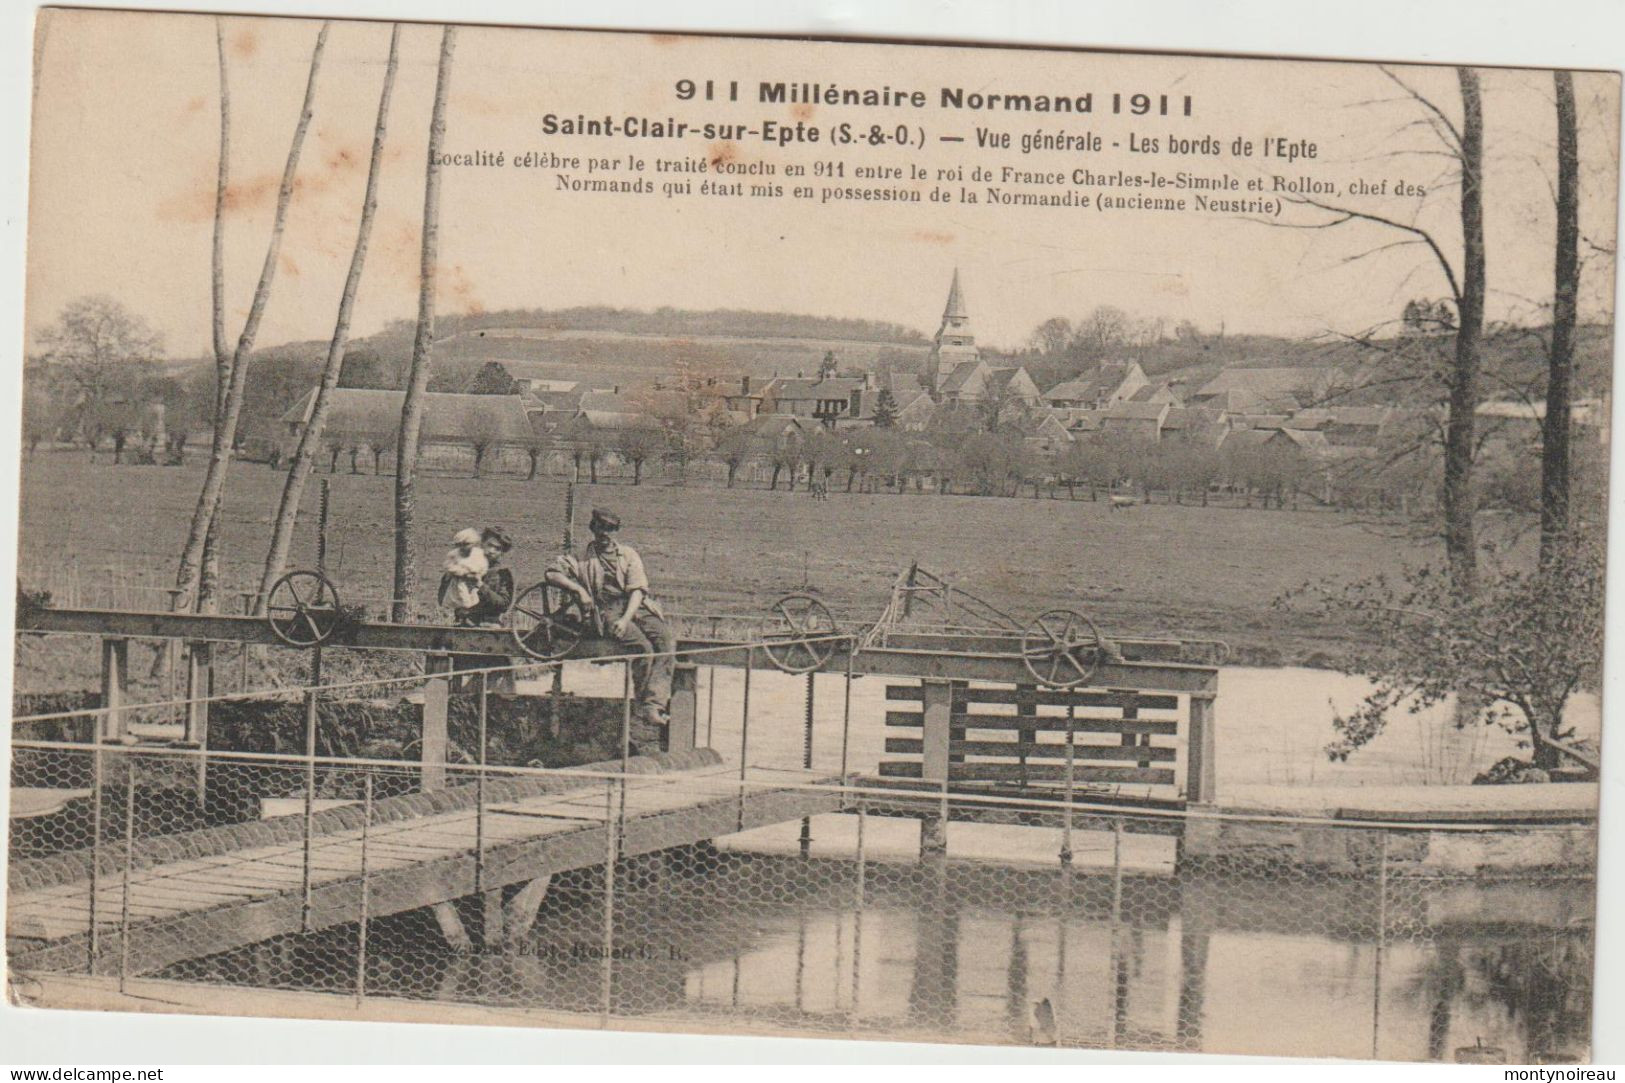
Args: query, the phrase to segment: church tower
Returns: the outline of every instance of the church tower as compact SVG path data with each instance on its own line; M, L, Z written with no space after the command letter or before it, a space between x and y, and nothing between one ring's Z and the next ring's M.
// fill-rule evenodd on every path
M929 388L934 396L938 395L945 379L960 363L977 361L979 357L963 297L958 269L955 268L940 328L936 335L927 368Z

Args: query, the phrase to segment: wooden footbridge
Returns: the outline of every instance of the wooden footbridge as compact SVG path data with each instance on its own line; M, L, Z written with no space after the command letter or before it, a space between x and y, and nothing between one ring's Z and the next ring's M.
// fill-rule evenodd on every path
M474 895L482 901L481 935L489 947L519 941L530 928L554 875L592 867L613 871L618 861L699 843L729 833L836 810L841 796L837 787L809 787L806 772L750 769L743 780L711 750L632 758L626 775L535 771L463 783L438 791L362 801L316 813L306 836L299 815L151 838L11 862L7 930L11 964L18 969L135 975L287 934L313 931L423 907L432 908L453 948L469 948L468 936L450 903ZM126 750L107 754L136 758L152 754ZM606 773L621 764L592 765Z
M503 629L359 622L347 626L332 647L416 652L425 656L421 764L378 764L379 770L411 771L416 792L364 800L315 812L309 783L305 814L135 840L11 862L7 935L13 965L22 969L138 974L267 939L430 906L454 946L469 940L451 902L472 896L481 899L482 936L493 944L525 934L555 875L596 866L612 881L617 860L703 843L733 832L840 810L855 776L816 774L810 765L725 764L718 752L697 746L697 666L744 668L748 725L749 671L765 664L761 645L711 634L682 636L665 750L571 771L488 769L447 764L448 703L460 656L510 656L514 639ZM949 791L967 785L1059 785L1130 782L1145 786L1119 799L1160 809L1213 800L1215 667L1181 661L1181 644L1158 640L1120 640L1083 689L1035 689L1018 636L987 631L889 632L879 641L851 637L818 665L817 672L898 677L887 695L912 709L888 713L886 722L918 733L889 739L886 750L917 758L882 765L882 785L917 790L923 850L941 847L942 833L924 825L947 818ZM208 746L209 703L215 701L212 644L282 644L264 618L28 606L18 612L17 632L99 638L103 695L85 744L33 744L135 764L150 756L214 764L252 758ZM133 638L185 643L187 684L183 741L148 747L131 737L127 647ZM369 773L366 761L331 760L322 770ZM974 709L988 703L1015 705L1013 716ZM299 765L314 771L314 741ZM1038 738L1065 732L1065 745Z

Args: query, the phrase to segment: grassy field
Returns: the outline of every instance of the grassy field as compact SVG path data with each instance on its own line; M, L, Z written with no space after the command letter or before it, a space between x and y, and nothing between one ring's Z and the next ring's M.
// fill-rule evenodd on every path
M870 619L879 613L894 575L914 560L1025 620L1048 607L1070 606L1088 613L1110 634L1181 632L1222 638L1252 663L1309 662L1340 647L1342 631L1269 606L1279 593L1317 577L1366 577L1402 558L1422 556L1330 513L1151 505L1113 514L1105 502L833 493L822 503L806 494L663 483L580 485L577 524L594 502L613 506L627 522L625 538L645 556L659 596L683 610L735 611L755 608L806 581L819 590L839 619ZM201 482L201 469L92 464L83 452L42 452L22 464L20 579L27 588L61 591L71 570L89 598L161 605ZM431 476L419 485L420 606L430 607L439 563L452 532L466 525L501 524L519 545L511 561L521 584L536 579L561 542L565 486L557 481ZM379 605L390 593L392 478L341 473L333 477L329 569L346 600ZM255 587L283 475L259 464L233 466L224 511L223 577L231 591ZM313 564L318 485L308 485L291 563Z

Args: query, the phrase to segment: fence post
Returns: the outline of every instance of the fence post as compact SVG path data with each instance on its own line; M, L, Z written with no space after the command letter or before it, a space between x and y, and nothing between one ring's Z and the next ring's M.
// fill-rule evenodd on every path
M370 900L370 874L368 862L368 847L374 800L373 769L368 765L364 775L364 817L360 845L361 878L358 923L358 941L356 987L355 995L357 1006L361 1005L365 996L365 978L367 962Z
M87 942L88 946L87 975L94 976L99 950L99 937L97 895L99 883L99 864L102 829L102 803L105 797L104 772L104 759L100 737L101 721L93 717L91 728L93 749L92 759L91 856L88 881L89 896L88 901L89 921Z
M737 824L738 830L743 830L744 822L745 782L746 778L750 709L750 699L753 655L753 648L747 645L743 682L741 740L740 746L739 789L737 805L738 811Z
M1060 859L1063 866L1069 868L1073 860L1072 835L1075 791L1075 704L1069 697L1066 708L1065 809L1063 823L1063 837Z
M616 803L616 779L611 779L606 782L605 847L602 953L601 994L602 1025L607 1028L612 1010L613 979L615 866L617 855L617 833L614 820ZM624 802L625 776L619 780Z
M475 841L475 890L482 898L482 916L481 935L486 947L494 946L500 943L503 935L502 920L502 891L500 886L488 890L485 881L484 822L486 811L486 783L488 755L488 672L484 668L478 674L477 697L477 751Z
M815 673L809 672L806 676L805 711L802 766L804 770L810 770L813 762L813 742L815 695ZM809 816L804 816L800 823L799 845L800 855L804 860L810 857L811 837L811 821Z
M555 739L559 739L562 729L562 709L563 697L562 664L557 664L552 669L550 692L551 709L549 723L550 736Z
M707 670L707 705L706 747L711 747L714 717L715 701L715 683L716 665L708 665Z
M667 729L666 752L684 752L693 750L697 743L697 666L685 663L676 665L673 676L673 689L670 707L670 719Z
M857 641L850 641L849 645L845 675L843 709L843 718L840 775L844 782L848 773L848 759L852 698L852 689Z
M630 734L634 686L631 659L626 659L623 663L623 706L620 736L620 749L621 769L623 776L626 774L628 761L630 757Z
M947 853L947 791L950 763L952 688L950 681L922 680L923 726L922 780L939 783L942 795L941 808L937 814L926 813L921 820L920 853L922 858Z
M421 788L423 792L437 791L445 787L448 743L448 730L451 659L449 655L431 654L426 659L428 678L425 687L422 717L421 752Z
M1126 1035L1127 1017L1127 969L1123 951L1121 921L1122 887L1122 860L1121 849L1123 830L1123 818L1113 817L1113 865L1110 934L1112 961L1113 1011L1110 1046L1114 1049Z
M126 994L129 963L130 933L129 924L132 868L133 864L134 822L138 762L134 754L126 752L125 821L124 856L122 877L120 936L119 993Z
M861 931L866 891L865 846L866 800L860 797L857 806L856 876L855 885L851 1013L854 1026L860 1014L861 982Z
M319 691L322 669L322 645L318 643L311 648L310 686L306 693L306 727L303 829L301 931L309 932L311 927L312 893L312 859L314 808L316 781L316 757L319 713Z
M196 770L197 803L201 809L205 804L207 779L207 757L210 698L214 693L214 681L212 661L212 644L207 641L194 641L188 645L187 657L185 741L196 745L199 752Z
M1382 973L1386 942L1387 906L1388 854L1389 830L1379 829L1380 836L1378 882L1379 896L1378 905L1377 938L1374 973L1371 1054L1373 1060L1378 1059L1380 1024Z
M1187 740L1187 799L1194 804L1210 804L1216 799L1216 746L1214 718L1215 690L1190 693L1189 702L1189 732Z
M1028 773L1028 760L1037 738L1037 729L1025 727L1016 730L1016 751L1019 763L1019 785L1024 788L1030 784ZM1016 688L1016 700L1015 713L1022 719L1034 719L1037 714L1037 689L1035 685L1019 684ZM1037 722L1031 722L1029 726L1036 727Z

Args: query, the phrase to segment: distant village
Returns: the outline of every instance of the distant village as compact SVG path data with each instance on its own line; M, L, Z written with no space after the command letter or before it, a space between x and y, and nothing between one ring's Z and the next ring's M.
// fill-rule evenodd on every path
M789 487L824 480L835 486L1014 494L1023 484L1258 493L1281 500L1286 488L1327 503L1425 499L1426 411L1342 394L1362 378L1337 367L1251 365L1229 367L1193 387L1174 375L1155 379L1138 362L1105 360L1083 374L1042 389L1024 366L991 359L978 347L960 274L955 270L931 351L918 371L842 369L833 350L816 372L760 377L684 371L642 387L601 386L562 377L544 361L492 359L475 379L489 390L506 382L508 394L433 394L427 417L424 443L474 456L476 470L504 457L528 459L527 471L593 479L629 477L635 482L656 470ZM336 389L326 429L335 465L391 447L401 391ZM1487 401L1479 412L1512 453L1537 438L1540 404ZM292 448L312 407L313 390L281 416L281 455ZM1606 441L1606 409L1591 401L1576 407L1576 419Z
M900 363L895 355L854 367L829 349L815 370L763 376L691 365L628 385L571 378L566 365L502 355L502 329L477 332L490 349L480 369L428 394L422 441L427 464L453 470L640 482L650 475L794 489L1018 494L1058 489L1200 498L1225 495L1280 506L1287 498L1340 506L1404 506L1429 499L1436 477L1437 407L1384 390L1385 381L1343 364L1282 364L1251 357L1224 367L1149 374L1138 360L1105 358L1082 365L1083 371L1043 388L1021 358L978 347L966 291L956 269L930 350ZM326 470L381 473L392 466L404 392L377 386L343 386L331 393L322 442ZM200 434L166 422L164 405L135 397L76 415L110 428L115 460L179 463ZM1543 408L1541 402L1509 399L1481 403L1483 456L1514 472L1532 470ZM288 460L313 410L317 389L294 384L265 403L270 410L242 439L239 457L280 466ZM1593 448L1607 443L1607 402L1593 398L1576 403L1573 417ZM76 437L94 448L104 442L99 431Z

